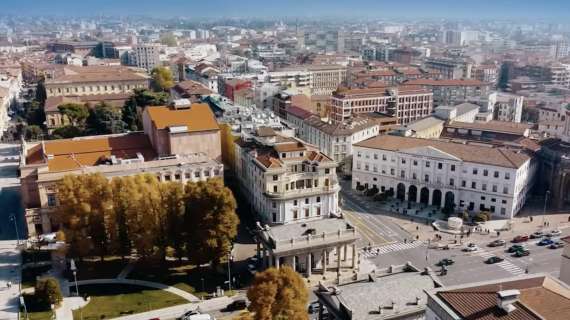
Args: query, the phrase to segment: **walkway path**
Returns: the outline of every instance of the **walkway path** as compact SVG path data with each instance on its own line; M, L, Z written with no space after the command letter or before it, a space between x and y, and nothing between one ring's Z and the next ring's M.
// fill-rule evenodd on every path
M0 319L5 320L14 320L18 319L19 305L19 284L20 286L19 266L21 263L21 257L19 252L16 248L16 240L8 240L6 241L0 241ZM10 288L6 287L8 282L13 283Z
M119 279L126 279L127 277L135 267L135 262L129 262L122 271L121 271L117 277Z
M155 318L164 319L173 319L179 317L187 311L198 309L201 313L207 313L211 311L222 309L232 302L232 298L224 297L215 298L198 303L185 304L167 308L159 309L147 312L116 318L113 319L118 320L146 320Z

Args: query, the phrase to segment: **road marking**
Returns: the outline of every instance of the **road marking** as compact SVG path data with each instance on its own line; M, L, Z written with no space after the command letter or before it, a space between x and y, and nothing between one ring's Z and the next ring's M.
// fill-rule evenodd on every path
M514 275L520 275L525 273L525 270L517 266L510 261L506 259L503 261L495 264L504 270ZM478 250L480 251L476 252L478 255L486 259L487 259L496 255L483 250Z
M361 250L361 255L367 258L376 257L376 256L392 252L407 250L419 247L423 245L423 243L419 241L415 241L413 242L405 243L399 242L383 246L371 248L371 250Z
M345 211L344 214L348 220L352 223L357 227L357 231L363 234L369 241L372 245L378 245L383 244L388 242L386 239L379 235L367 225L359 215L353 214L349 212Z
M354 199L349 199L349 197L345 197L345 202L347 202L350 207L357 209L362 212L366 214L367 218L373 220L377 220L373 217L375 214L370 211L372 209L366 207L367 205L365 202L364 207L356 202ZM386 233L386 235L391 236L395 236L398 234L394 231L386 224L387 223L381 225L379 224L374 224L379 227L379 229ZM388 230L384 230L384 229L384 228Z

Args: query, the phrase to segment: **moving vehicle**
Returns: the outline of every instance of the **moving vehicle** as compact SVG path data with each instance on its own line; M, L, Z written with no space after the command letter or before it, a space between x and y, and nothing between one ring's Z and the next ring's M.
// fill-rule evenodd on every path
M508 248L507 252L512 253L513 253L519 250L527 250L525 246L524 245L520 245L516 244Z
M315 313L319 311L319 305L318 301L313 301L315 302L311 302L308 306L308 313L311 314Z
M498 239L496 240L495 240L488 244L489 247L497 247L502 246L506 244L506 241L502 239Z
M554 230L552 230L549 232L550 236L559 236L561 235L561 231L556 229Z
M208 314L198 314L196 315L190 315L189 317L185 318L182 319L184 320L216 320L215 317Z
M544 235L545 234L541 231L537 231L533 233L530 236L531 239L538 239L543 237Z
M504 261L504 258L497 256L491 256L493 257L489 257L486 261L485 259L485 263L489 264L493 264L498 263Z
M185 320L189 319L189 317L194 315L198 315L201 313L197 310L191 310L186 312L181 316L177 319L181 320Z
M521 257L530 255L530 251L526 249L521 249L523 250L517 250L514 254L513 256L516 257Z
M478 250L479 249L477 245L473 243L470 243L462 250L468 252L473 252Z
M237 299L239 300L235 300L226 306L226 311L231 311L242 310L246 308L247 306L246 300L244 299Z
M453 265L455 261L449 258L443 258L445 259L441 259L438 263L437 261L436 266L446 266Z
M550 245L554 243L554 241L548 238L545 238L543 239L538 242L537 241L537 245L542 246L546 246Z
M519 235L514 238L513 238L512 242L515 243L525 242L529 240L529 237L526 235Z
M556 249L564 247L564 242L562 241L556 241L549 245L550 250L551 249Z

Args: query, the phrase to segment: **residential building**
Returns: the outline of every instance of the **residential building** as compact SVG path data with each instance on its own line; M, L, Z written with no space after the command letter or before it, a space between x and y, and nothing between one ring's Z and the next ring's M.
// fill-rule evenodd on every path
M446 139L483 142L488 144L499 145L524 146L528 141L531 131L532 125L520 123L492 120L488 122L466 122L454 121L448 122L444 125L444 129L440 137Z
M566 320L570 312L570 286L548 275L540 274L533 274L510 278L465 284L431 289L426 291L428 298L425 320L451 319L480 319L497 320L501 319L518 320Z
M287 119L287 111L290 107L295 106L306 110L310 112L312 106L311 101L309 97L303 94L297 94L291 90L285 90L287 91L282 91L277 94L273 96L273 112L283 119Z
M83 57L94 54L96 48L100 43L96 41L54 41L56 42L51 42L47 44L47 50L54 53L72 53L77 54Z
M427 139L438 139L443 129L445 121L440 119L435 116L429 116L424 118L416 120L405 125L400 126L395 128L393 134L407 137L411 137Z
M52 216L57 207L57 184L65 175L74 174L101 173L108 178L146 173L155 175L162 181L199 181L224 175L221 160L219 129L213 114L206 104L194 104L189 109L173 110L167 107L147 107L143 115L144 132L110 135L80 137L71 139L53 140L30 143L23 142L20 166L21 193L28 233L32 236L57 230L58 226Z
M442 284L429 273L421 272L415 267L409 263L405 265L392 266L388 268L379 270L347 282L342 282L335 286L327 286L320 282L314 291L319 303L319 313L317 319L322 320L375 320L379 319L402 320L424 319L428 300L425 291L442 287ZM322 313L325 307L328 314Z
M253 82L249 80L241 79L229 79L224 81L224 85L223 86L224 90L223 95L231 100L235 102L235 98L234 93L240 90L251 88L252 88L253 84Z
M485 96L489 93L490 87L488 83L484 83L478 80L458 80L460 79L448 80L417 79L419 80L409 80L404 84L409 85L420 86L433 92L433 101L436 106L443 105L453 105L462 103L467 101L471 98Z
M472 68L472 78L481 82L490 84L492 87L496 86L499 78L500 67L495 64L483 64L481 65L477 65Z
M130 93L137 88L149 88L150 77L147 75L126 67L108 67L92 66L88 67L66 66L45 81L45 85L47 97L66 96L105 95L114 94L121 94Z
M417 86L399 86L397 87L381 87L361 89L351 89L341 88L335 92L331 98L331 113L330 117L333 122L341 122L362 113L379 112L384 113L397 118L399 124L405 124L424 117L430 114L433 109L433 93L427 90Z
M392 190L398 199L426 204L457 211L467 210L471 212L489 211L495 217L510 219L518 213L524 204L528 193L534 185L538 164L536 159L524 150L478 144L461 143L387 135L369 139L354 145L353 175L352 188L361 186L377 189L382 192Z
M561 239L562 240L566 243L566 244L563 251L561 259L560 276L559 275L560 280L570 286L570 237L568 236Z
M133 55L134 63L138 68L142 68L150 72L156 67L160 65L160 45L156 44L139 44L134 46L133 47Z
M437 70L441 75L443 79L471 79L472 75L472 68L473 64L469 61L465 59L458 58L436 57L427 57L424 61L424 66L428 69Z
M347 70L346 66L330 64L313 64L309 65L303 65L286 68L274 71L268 73L268 81L289 89L307 89L307 95L330 95L340 85L346 81L347 77Z
M434 116L435 116L443 120L450 121L464 122L471 123L475 122L476 117L479 112L480 108L478 105L470 103L462 103L452 106L447 106L443 105L439 106L434 109Z
M171 90L171 96L175 99L188 99L192 102L200 102L204 98L214 93L211 90L199 82L191 80L185 80L177 83Z
M343 53L345 49L345 32L337 29L333 30L323 30L319 29L317 30L300 30L297 34L297 47L300 49L304 49L319 53Z
M494 92L489 95L488 99L489 107L488 106L489 111L493 112L495 120L510 122L515 122L520 123L522 118L522 110L525 97L501 92Z

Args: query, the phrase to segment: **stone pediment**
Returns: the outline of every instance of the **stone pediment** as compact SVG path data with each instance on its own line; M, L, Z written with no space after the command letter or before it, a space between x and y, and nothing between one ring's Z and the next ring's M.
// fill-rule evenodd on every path
M443 159L450 160L461 161L461 159L457 157L445 152L431 146L420 146L422 147L417 147L406 149L399 150L401 152L410 155L421 157L425 157Z

